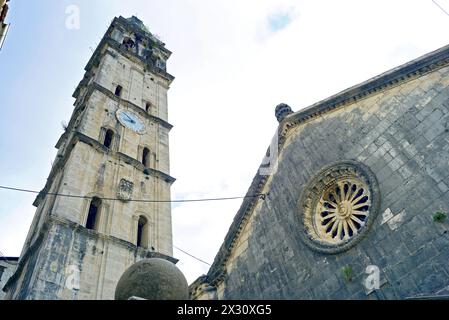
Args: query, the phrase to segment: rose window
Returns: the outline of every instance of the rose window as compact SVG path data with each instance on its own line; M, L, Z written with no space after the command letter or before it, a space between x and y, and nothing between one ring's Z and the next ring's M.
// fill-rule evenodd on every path
M377 213L378 203L378 189L375 177L367 167L354 161L345 161L325 168L319 173L308 184L303 192L301 203L303 209L300 218L300 224L303 230L302 237L310 247L319 251L331 253L341 252L348 249L354 245L359 237L367 231Z
M337 243L348 240L352 237L358 234L358 232L364 225L369 214L370 202L370 196L369 189L361 181L347 180L343 179L333 184L324 191L316 207L317 213L315 216L315 223L317 234L321 240L331 243Z

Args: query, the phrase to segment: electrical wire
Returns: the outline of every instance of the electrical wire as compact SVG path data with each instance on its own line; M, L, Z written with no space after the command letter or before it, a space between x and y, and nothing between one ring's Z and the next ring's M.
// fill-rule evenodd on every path
M266 198L266 194L261 193L261 194L250 195L244 196L228 197L214 198L186 199L172 200L160 200L138 199L130 199L125 201L134 202L162 203L172 203L195 202L217 201L230 200L249 198L259 198L263 200ZM123 201L123 199L117 198L103 198L95 196L86 196L66 194L47 192L42 192L34 190L24 189L0 185L0 189L2 189L21 192L38 194L73 198L90 199L97 198L103 200L114 201L119 200Z
M431 1L435 4L435 5L439 7L439 9L441 9L445 14L449 16L449 13L439 4L434 0Z
M209 266L211 266L211 264L197 257L182 249L174 245L173 246L174 248L189 256L198 261ZM4 257L5 258L4 261L9 264L14 265L16 264L9 262L6 256L0 251L0 257Z
M174 245L173 246L174 248L193 258L209 266L211 266L211 264L201 259L196 257L193 255Z
M259 198L263 200L266 198L266 194L261 193L261 194L233 197L211 198L194 199L172 200L155 200L135 199L131 199L127 201L140 202L163 202L168 203L197 202L214 201L231 200L249 198ZM0 189L8 190L13 191L30 193L47 195L65 197L85 199L93 199L94 197L87 196L75 195L56 193L46 192L46 193L33 190L19 188L0 185ZM176 249L198 261L211 267L211 264L199 258L180 248L176 246L172 246ZM104 200L123 200L118 198L103 198L95 197ZM0 250L0 257L4 256Z

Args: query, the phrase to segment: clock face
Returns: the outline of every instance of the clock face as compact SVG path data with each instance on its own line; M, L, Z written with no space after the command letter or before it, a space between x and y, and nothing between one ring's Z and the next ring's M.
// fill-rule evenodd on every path
M129 110L119 109L116 113L117 118L121 124L130 129L142 135L145 131L145 126L143 122L138 115L137 115Z

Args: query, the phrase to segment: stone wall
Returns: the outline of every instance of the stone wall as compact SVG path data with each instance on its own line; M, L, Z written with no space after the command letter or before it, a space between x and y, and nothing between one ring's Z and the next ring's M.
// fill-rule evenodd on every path
M0 300L3 300L5 293L2 289L5 284L15 271L16 270L18 258L0 257Z
M140 48L144 40L153 52L168 58L169 52L159 44L149 40L150 34L140 27L136 29L135 16L131 20L120 17L114 20L87 65L85 76L75 91L75 106L70 122L56 145L59 150L44 188L35 201L36 213L22 251L21 258L17 271L6 285L9 299L113 299L116 284L124 270L139 259L156 255L169 259L172 254L171 206L169 202L129 201L134 200L170 200L170 187L174 180L169 174L169 132L172 126L167 122L167 89L173 77L164 70L156 68L150 60L154 55L144 57L110 37L113 32L117 40L122 39L125 31L140 39ZM145 128L136 130L125 126L118 118L117 111L125 111L134 115L139 121L130 120L133 124L141 122ZM93 198L99 198L93 216L94 226L87 226L88 216ZM140 216L147 222L141 233L142 242L138 244L138 225ZM114 132L110 144L104 143L107 130ZM142 158L144 147L149 150L147 162ZM122 88L120 95L115 89L119 84Z
M449 211L449 67L445 66L420 76L398 82L354 102L308 117L301 123L290 128L284 138L277 171L268 177L261 191L269 194L265 200L258 200L246 221L231 227L236 233L232 242L227 237L206 280L216 286L218 299L397 299L427 295L440 295L449 293L449 225L447 219L442 222L434 221L435 213ZM348 251L332 254L320 253L307 246L302 238L299 220L304 212L300 199L309 182L324 166L343 160L352 160L366 165L377 178L380 200L379 213L363 239ZM369 275L366 268L371 265L378 266L380 273L380 290L368 290L364 284ZM285 125L298 114L292 114L284 121ZM203 294L197 292L196 297L201 298Z
M158 253L152 253L142 248L138 248L133 244L115 237L103 235L92 230L88 230L77 224L64 219L53 218L49 229L45 234L42 245L29 258L30 263L26 266L28 273L20 280L20 287L12 288L8 294L13 295L15 299L46 300L64 299L69 300L113 299L116 285L124 271L132 264L144 258L153 256L160 257Z

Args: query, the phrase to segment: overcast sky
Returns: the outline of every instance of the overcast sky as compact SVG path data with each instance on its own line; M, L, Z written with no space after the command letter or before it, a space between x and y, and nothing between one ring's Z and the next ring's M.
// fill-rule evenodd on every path
M277 103L286 102L296 111L385 71L449 43L449 14L449 0L375 0L303 1L281 0L163 0L41 1L11 0L8 20L12 24L0 57L0 185L39 190L43 188L56 152L54 146L62 131L61 121L68 122L73 108L72 92L84 74L84 67L114 16L138 16L152 32L159 35L173 53L168 63L168 71L176 77L169 91L169 122L175 125L170 135L171 175L177 179L172 188L172 199L239 196L245 194L277 127L274 110ZM180 204L172 206L174 245L208 262L212 262L240 205L240 200ZM0 190L0 251L9 256L19 255L35 210L32 195ZM174 254L189 283L208 271L208 266L175 249ZM80 29L71 31L65 27L67 5L77 5L80 10Z

